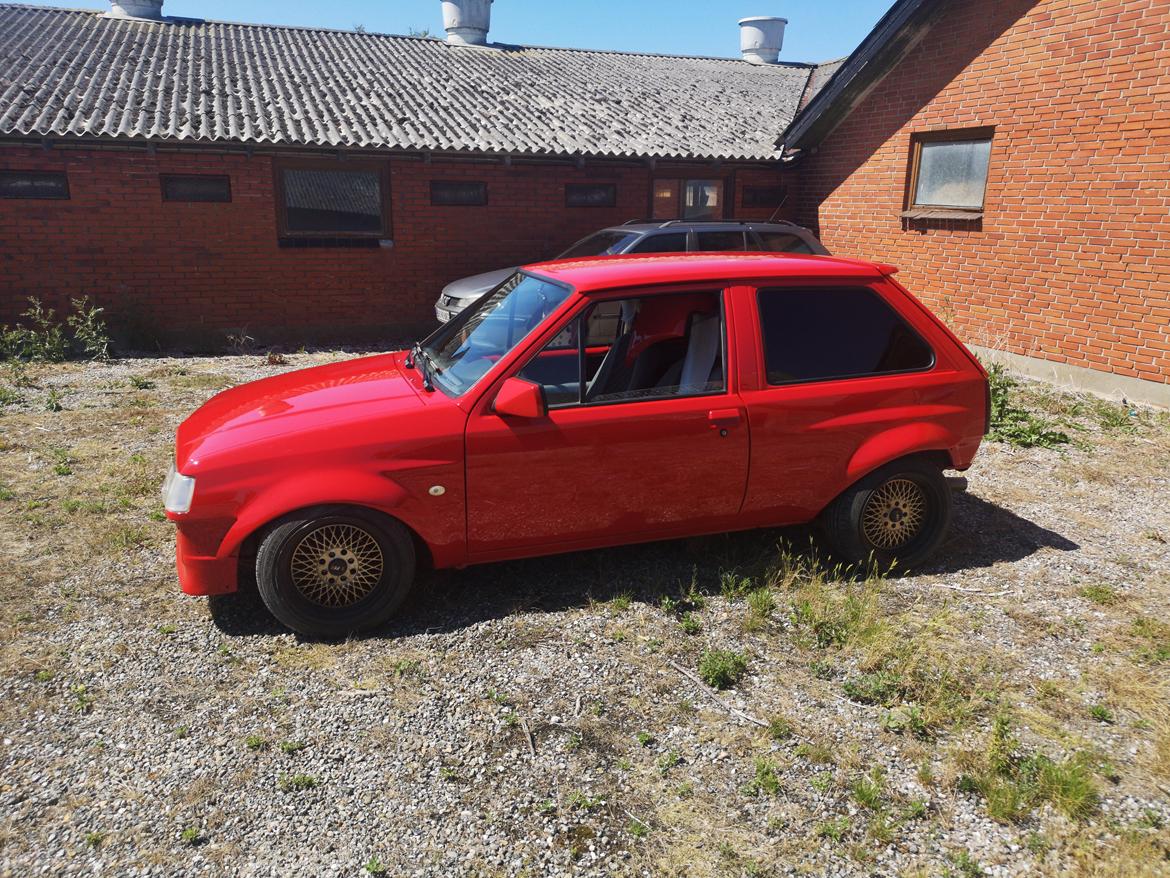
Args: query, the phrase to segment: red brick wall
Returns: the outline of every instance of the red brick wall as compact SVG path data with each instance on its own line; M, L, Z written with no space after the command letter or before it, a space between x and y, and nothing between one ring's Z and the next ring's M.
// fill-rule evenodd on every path
M821 145L819 152L802 165L801 219L818 227L832 252L892 262L904 269L900 279L938 311L967 341L1059 362L1170 383L1170 4L1165 0L950 0L933 30ZM980 222L902 221L912 132L995 125L984 219Z
M393 249L279 248L272 157L193 153L0 147L0 169L66 170L71 192L69 201L0 200L0 322L12 322L32 295L61 310L71 297L88 294L108 310L115 328L137 327L139 337L196 329L204 342L222 341L228 328L244 328L259 341L353 335L357 332L412 333L433 322L433 303L444 283L468 274L548 257L595 229L649 214L649 184L653 173L678 174L686 169L593 163L581 169L568 165L535 165L390 159ZM159 173L229 174L233 202L207 204L162 202ZM475 179L488 184L487 207L432 207L429 184L432 179ZM564 187L571 182L614 182L618 188L616 208L567 208ZM750 168L713 170L710 166L694 168L694 176L733 175L737 181L779 182L780 171Z

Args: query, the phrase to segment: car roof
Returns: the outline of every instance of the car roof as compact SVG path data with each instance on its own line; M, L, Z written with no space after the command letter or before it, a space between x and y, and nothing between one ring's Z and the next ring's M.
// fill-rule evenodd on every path
M587 292L620 287L646 286L667 283L696 283L708 281L729 281L777 277L836 278L846 277L875 278L894 271L893 267L865 261L828 256L785 253L738 253L703 253L606 256L557 260L523 266L522 270L570 285L582 292Z
M600 231L614 233L647 233L652 232L675 233L693 230L711 231L728 230L737 230L749 227L755 229L786 231L797 229L803 231L809 231L796 224L784 221L776 222L744 220L671 220L665 221L629 222L621 225L608 227Z

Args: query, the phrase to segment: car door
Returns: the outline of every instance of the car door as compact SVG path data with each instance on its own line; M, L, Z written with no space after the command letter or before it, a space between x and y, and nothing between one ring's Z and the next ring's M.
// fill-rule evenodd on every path
M516 418L497 415L485 403L469 417L466 439L469 555L473 561L719 530L736 522L746 490L749 446L746 416L728 363L727 322L722 290L696 292L666 293L621 300L621 318L614 322L612 301L589 304L565 329L580 342L581 356L576 393L561 384L545 388L550 407L543 417ZM556 362L564 331L514 372L527 380L563 380L563 366ZM595 355L600 345L605 351L599 362Z

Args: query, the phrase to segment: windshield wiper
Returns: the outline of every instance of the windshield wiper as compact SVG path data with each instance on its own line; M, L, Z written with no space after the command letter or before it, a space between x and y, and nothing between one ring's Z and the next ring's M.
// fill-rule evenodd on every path
M439 371L435 366L430 356L420 343L416 342L413 347L406 361L406 365L410 368L417 368L421 374L424 389L432 393L434 389L431 375Z

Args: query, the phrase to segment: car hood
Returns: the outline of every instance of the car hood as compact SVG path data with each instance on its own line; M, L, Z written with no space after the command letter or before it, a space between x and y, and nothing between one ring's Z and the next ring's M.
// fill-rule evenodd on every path
M466 277L453 281L443 288L442 295L453 297L460 300L473 300L478 298L513 275L518 269L514 267L486 272Z
M176 444L176 462L180 471L192 476L203 458L223 450L264 441L279 441L293 433L327 426L335 430L349 421L415 410L423 406L417 391L404 373L402 352L357 359L294 371L240 385L214 396L179 425Z

